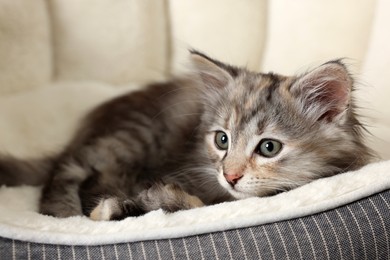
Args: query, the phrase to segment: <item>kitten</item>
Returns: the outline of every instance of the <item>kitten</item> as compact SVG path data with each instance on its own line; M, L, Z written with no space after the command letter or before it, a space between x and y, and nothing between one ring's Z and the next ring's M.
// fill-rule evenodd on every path
M59 155L41 160L20 160L4 157L0 161L0 184L11 185L25 184L36 185L44 183L40 207L40 213L60 217L66 217L85 214L95 220L117 220L132 216L137 216L159 208L169 212L255 196L267 196L292 189L316 179L360 168L369 162L372 152L363 144L362 125L357 118L352 97L353 81L343 63L337 60L326 63L302 75L289 77L273 74L256 73L222 63L193 50L190 55L195 69L194 75L162 83L151 84L146 89L118 97L101 105L88 114L71 142Z

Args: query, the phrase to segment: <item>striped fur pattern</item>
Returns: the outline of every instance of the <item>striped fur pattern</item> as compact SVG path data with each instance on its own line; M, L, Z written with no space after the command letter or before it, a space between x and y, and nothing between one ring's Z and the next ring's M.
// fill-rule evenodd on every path
M192 76L161 83L152 84L144 90L127 94L101 105L88 114L71 142L58 156L33 162L7 158L0 160L0 184L12 185L25 183L35 185L45 181L41 202L41 213L59 217L66 217L84 214L95 220L118 220L130 216L137 216L159 208L169 212L255 196L268 196L300 186L313 180L360 168L371 159L371 151L364 145L362 133L363 128L357 118L352 96L353 81L342 61L331 61L302 75L290 77L273 74L254 73L242 68L237 68L212 59L199 52L192 51L191 56L195 72Z

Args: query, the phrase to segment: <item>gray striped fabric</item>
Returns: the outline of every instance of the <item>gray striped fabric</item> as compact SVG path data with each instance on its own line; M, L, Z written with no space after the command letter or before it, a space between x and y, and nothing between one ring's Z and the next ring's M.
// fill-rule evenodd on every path
M42 244L18 241L4 238L0 238L0 259L370 259L390 259L390 191L385 191L361 200L332 210L309 216L270 224L181 238L97 246L70 246Z

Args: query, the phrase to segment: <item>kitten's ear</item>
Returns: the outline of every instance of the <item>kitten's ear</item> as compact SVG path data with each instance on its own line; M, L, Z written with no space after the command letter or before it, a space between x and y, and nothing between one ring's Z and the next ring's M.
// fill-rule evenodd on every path
M195 50L190 51L191 56L191 60L193 65L195 69L206 86L221 88L225 87L238 73L238 69L235 68L213 59Z
M329 122L340 119L350 104L351 100L351 94L353 81L346 67L342 62L337 60L326 63L307 73L300 77L291 87L291 92L298 100L300 109L302 113L315 120L325 120Z

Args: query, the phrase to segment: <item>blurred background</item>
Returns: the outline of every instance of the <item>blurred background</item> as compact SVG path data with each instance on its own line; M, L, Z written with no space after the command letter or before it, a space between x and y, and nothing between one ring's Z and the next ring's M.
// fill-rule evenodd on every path
M254 71L273 72L290 75L303 72L330 59L345 58L356 79L358 105L372 135L369 139L370 144L384 160L390 158L390 75L390 1L382 0L240 0L118 0L114 1L106 0L0 0L0 150L23 156L32 156L57 150L68 140L77 122L86 111L97 104L136 85L167 78L184 70L188 59L187 48L195 48L225 62L246 67Z

